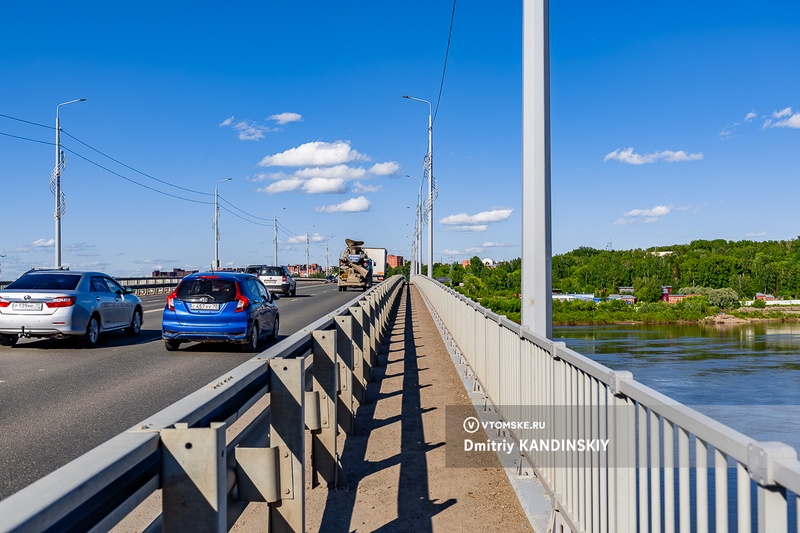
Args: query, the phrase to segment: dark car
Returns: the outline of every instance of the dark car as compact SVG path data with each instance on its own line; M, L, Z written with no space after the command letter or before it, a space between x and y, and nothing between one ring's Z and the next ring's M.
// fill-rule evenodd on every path
M193 274L182 279L175 291L168 296L162 322L162 335L167 351L177 350L182 342L196 341L226 342L240 344L245 352L255 352L264 338L277 339L279 328L279 312L275 301L278 297L272 295L255 275L236 272L205 272Z
M100 332L123 330L130 335L138 335L143 323L143 313L140 299L108 275L101 272L84 272L65 269L35 269L25 273L0 292L0 346L15 346L21 337L79 338L85 347L96 346Z

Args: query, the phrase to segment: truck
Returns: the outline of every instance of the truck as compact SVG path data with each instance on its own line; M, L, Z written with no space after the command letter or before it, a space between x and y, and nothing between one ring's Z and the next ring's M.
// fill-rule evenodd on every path
M374 279L379 282L384 280L387 268L387 259L388 253L385 248L378 248L364 247L363 250L367 253L368 257L372 260L373 276Z
M372 280L373 272L372 261L362 247L365 242L349 239L345 239L346 248L342 252L339 260L338 291L346 291L350 286L364 291L372 286Z

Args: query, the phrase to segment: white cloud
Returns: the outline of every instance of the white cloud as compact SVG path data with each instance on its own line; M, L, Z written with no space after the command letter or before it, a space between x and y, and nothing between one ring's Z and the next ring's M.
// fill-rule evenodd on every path
M239 132L238 138L243 141L258 140L264 138L264 132L270 131L269 128L255 124L256 123L250 124L244 121L241 121L232 127Z
M333 143L328 143L320 141L313 141L279 153L265 157L260 161L259 166L278 166L297 167L320 166L329 166L348 163L360 160L368 160L366 156L352 149L348 141L337 141Z
M627 212L622 216L627 217L656 217L663 216L669 214L672 208L669 206L662 206L657 206L651 209L635 209Z
M54 239L38 239L32 243L31 246L34 247L49 247L54 246Z
M751 122L757 117L757 113L754 111L750 111L745 117L744 122L747 123Z
M458 232L467 233L475 233L484 232L488 230L488 225L463 225L453 226L446 228L446 231Z
M280 125L282 125L293 122L299 122L303 120L301 115L297 113L287 112L278 114L272 115L267 119L276 121Z
M370 174L377 176L389 176L397 174L400 170L400 166L395 162L386 162L384 163L377 163L372 166L369 170Z
M354 191L360 193L373 193L379 191L382 187L378 185L366 185L359 181L355 181L353 185Z
M345 181L340 178L328 178L316 177L308 180L302 185L302 191L309 194L338 193L342 193L346 192L346 188Z
M661 205L648 209L634 209L624 213L622 217L613 223L613 225L620 226L635 224L651 224L657 222L660 217L668 215L673 210L672 206ZM687 210L684 208L678 208L678 210Z
M304 180L297 178L289 178L287 179L283 179L275 182L266 187L257 189L257 192L263 192L269 194L275 194L298 190L303 186Z
M331 213L348 212L361 212L370 211L371 203L364 195L356 198L352 198L339 204L318 207L314 209L319 212Z
M484 211L473 215L469 215L465 213L461 213L448 216L440 220L440 224L451 225L479 225L503 221L508 219L513 212L513 209L494 209L496 210Z
M286 240L286 243L291 244L305 244L307 238L309 242L324 242L327 238L317 233L313 234L305 234L293 236Z
M768 128L786 127L796 129L800 129L800 112L794 114L790 106L779 111L773 112L773 117L781 120L775 120L769 119L764 123L764 128Z
M359 179L366 176L366 170L360 167L355 168L342 164L326 167L315 167L300 169L294 173L294 177L303 178L325 178L330 179L334 178L346 180Z
M235 116L231 116L219 124L220 127L229 126L233 123L234 117Z
M761 231L759 232L750 232L745 235L745 237L764 237L767 235L767 231Z
M608 154L604 157L604 161L615 160L634 165L638 165L652 163L661 160L668 162L678 162L691 161L703 159L703 153L697 153L691 154L682 150L678 151L669 151L669 150L641 155L634 152L632 146L624 150L618 149Z
M510 243L488 242L484 242L481 246L485 248L506 247L511 247L516 246L516 244Z

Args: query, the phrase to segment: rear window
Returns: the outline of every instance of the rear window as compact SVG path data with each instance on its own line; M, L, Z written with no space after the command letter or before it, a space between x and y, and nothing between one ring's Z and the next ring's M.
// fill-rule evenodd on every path
M74 290L77 286L82 274L57 273L53 273L31 273L25 274L18 279L7 286L6 289L11 290L32 290L36 289L49 290Z
M207 301L226 302L235 300L236 292L236 280L215 278L211 279L205 278L192 278L181 282L177 290L177 298L181 300L194 300Z
M257 275L261 269L260 266L248 266L245 271L246 273L251 274Z

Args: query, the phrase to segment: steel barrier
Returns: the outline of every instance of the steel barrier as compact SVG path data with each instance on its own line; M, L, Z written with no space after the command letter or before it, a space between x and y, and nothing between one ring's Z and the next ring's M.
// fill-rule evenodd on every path
M794 448L779 442L758 442L634 380L631 373L612 370L584 356L488 310L435 281L416 275L411 282L420 289L451 352L462 359L488 405L496 411L512 441L569 442L592 435L609 446L604 450L574 450L558 455L551 449L530 450L515 457L518 471L532 470L552 497L554 510L551 520L552 531L619 532L729 531L800 532L800 466ZM511 423L520 420L550 420L544 430Z
M162 514L146 529L169 531L226 531L247 502L268 502L270 532L305 531L305 430L311 431L312 485L337 486L343 479L336 436L340 430L352 434L358 407L366 401L367 382L397 305L404 279L397 275L280 342L206 386L0 502L0 532L107 531L158 489L162 491ZM244 427L234 435L225 431L237 420Z

